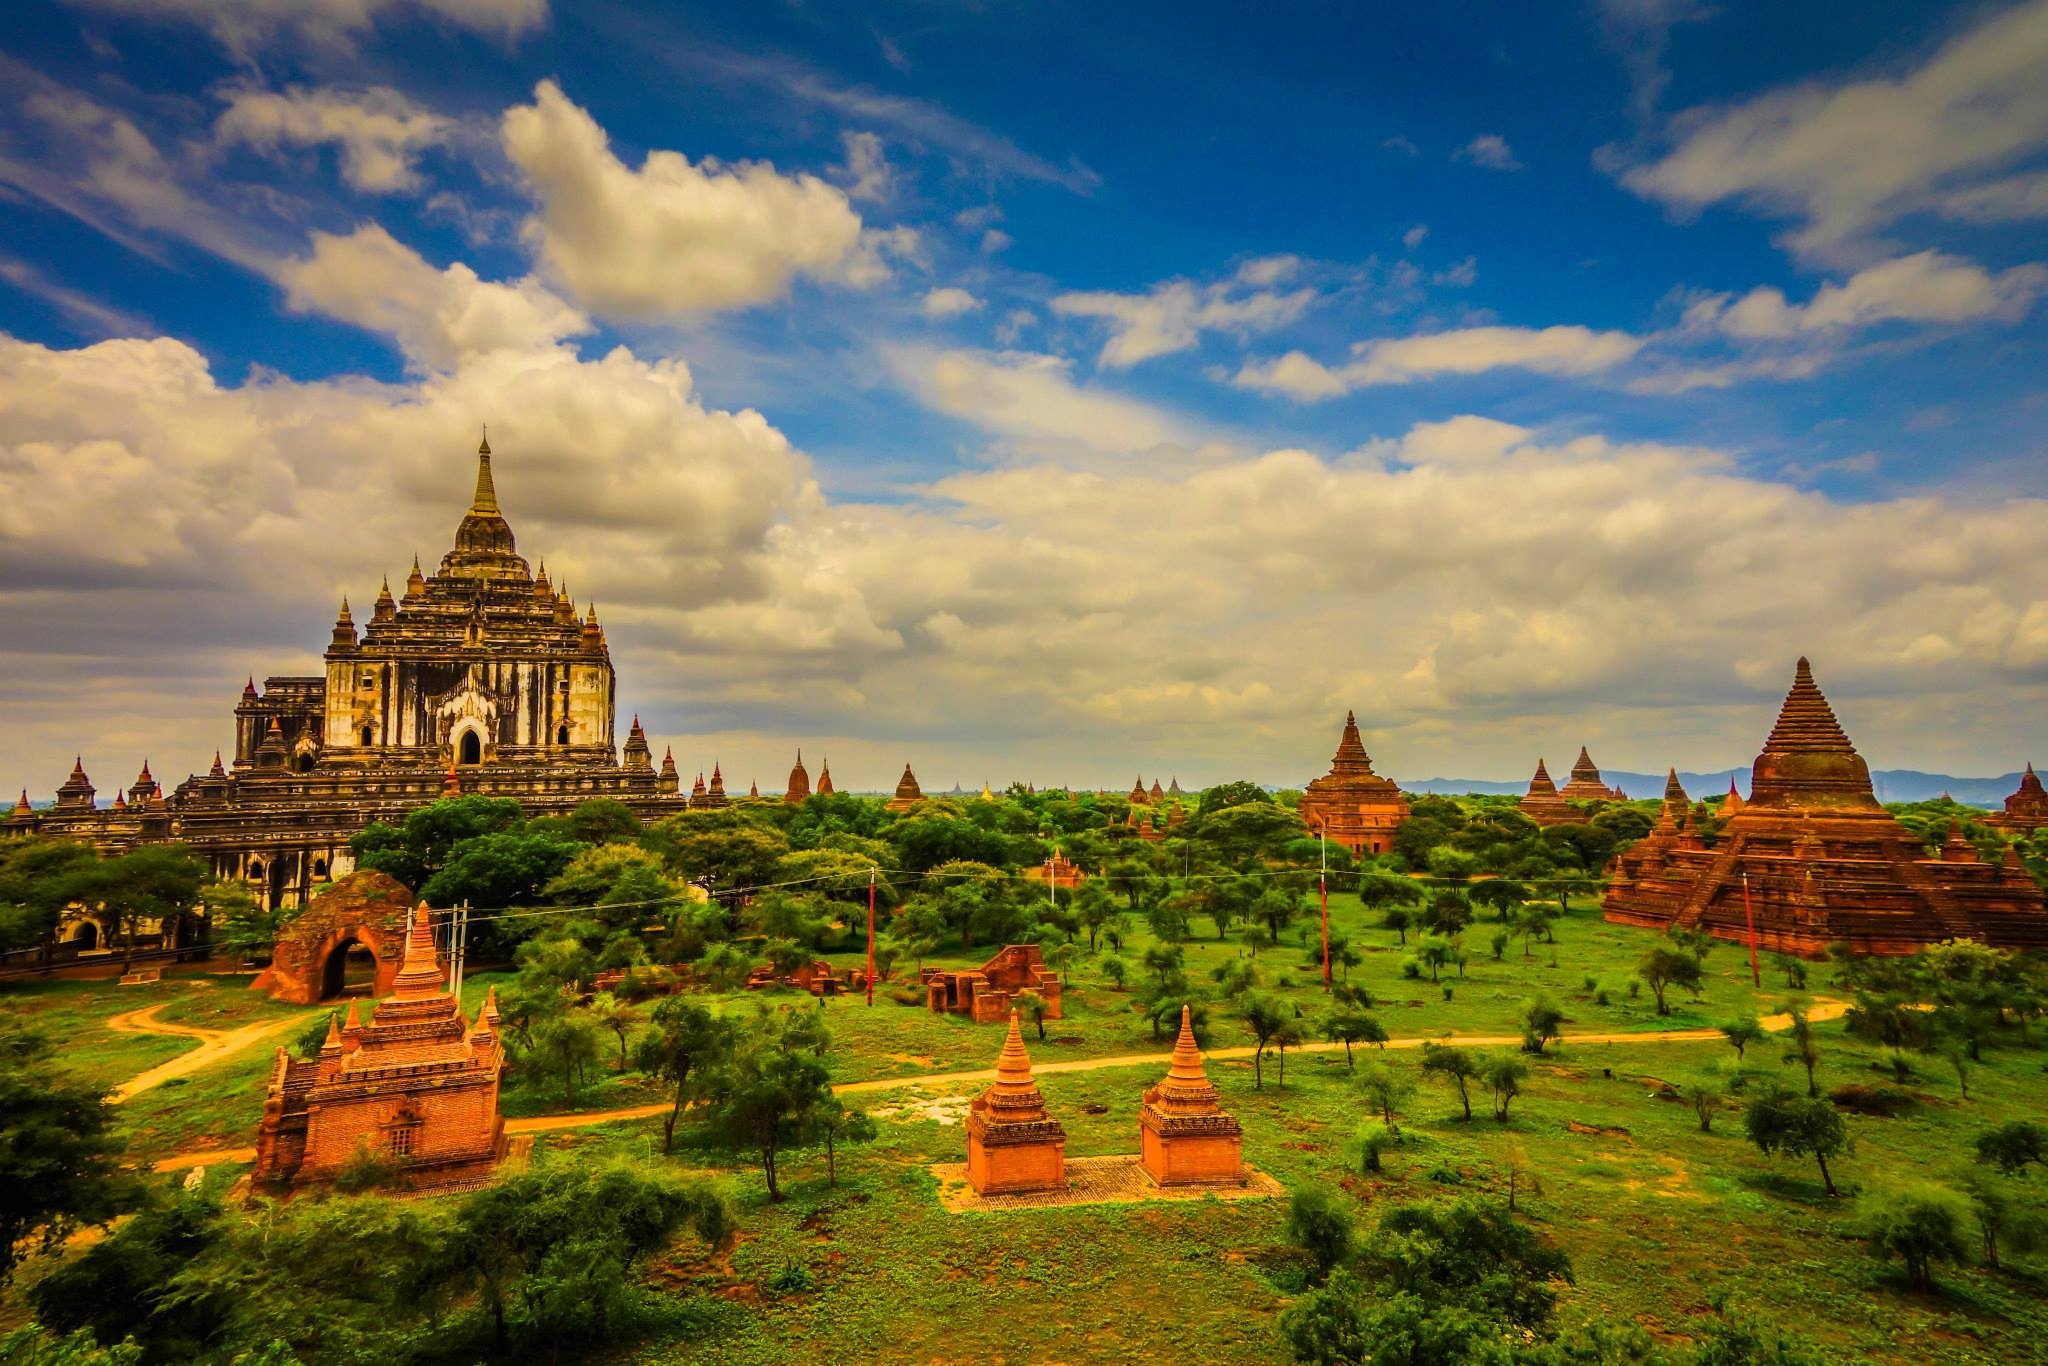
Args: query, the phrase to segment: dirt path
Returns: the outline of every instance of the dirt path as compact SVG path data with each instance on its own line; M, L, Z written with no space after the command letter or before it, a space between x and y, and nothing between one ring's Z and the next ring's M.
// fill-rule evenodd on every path
M198 1047L149 1069L111 1090L109 1101L116 1105L170 1081L203 1070L262 1040L292 1028L302 1026L310 1014L222 1031L156 1020L156 1013L172 1003L162 1001L154 1005L114 1016L105 1021L108 1028L116 1032L199 1039Z

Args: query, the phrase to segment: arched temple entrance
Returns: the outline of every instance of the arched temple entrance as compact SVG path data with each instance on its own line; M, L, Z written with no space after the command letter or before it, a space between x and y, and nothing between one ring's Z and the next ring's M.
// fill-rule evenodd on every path
M363 870L337 880L328 891L314 898L277 936L270 965L252 984L282 1002L309 1005L352 993L382 997L390 993L401 962L411 899L409 890L384 873Z
M376 991L379 962L376 951L360 937L350 934L328 950L320 972L320 998L322 1002L344 998L374 997Z
M96 922L89 920L81 920L73 927L65 942L74 946L81 952L89 952L99 947L100 935L99 927Z
M460 737L458 761L461 766L476 766L482 763L482 746L480 737L475 730L465 730Z

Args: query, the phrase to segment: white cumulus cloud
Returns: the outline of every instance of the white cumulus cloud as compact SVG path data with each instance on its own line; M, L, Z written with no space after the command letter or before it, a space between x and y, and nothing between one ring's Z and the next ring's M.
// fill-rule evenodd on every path
M1473 374L1510 367L1553 376L1578 377L1612 369L1634 359L1646 342L1626 332L1595 330L1579 326L1555 326L1539 329L1495 326L1470 328L1358 343L1351 361L1330 367L1296 350L1273 360L1247 362L1232 380L1238 386L1283 394L1303 402L1327 399L1369 386L1406 383L1446 375Z
M1098 364L1108 368L1126 368L1149 359L1194 347L1205 330L1247 335L1272 330L1296 321L1318 297L1313 287L1283 291L1276 287L1299 272L1302 263L1294 256L1261 257L1244 263L1229 279L1202 286L1182 279L1161 283L1142 295L1090 290L1054 296L1050 306L1061 315L1104 320L1111 334L1098 356Z
M539 203L524 230L544 272L583 306L610 317L645 320L753 305L781 297L798 276L856 285L874 283L880 264L844 191L808 174L785 176L763 162L724 165L709 158L695 164L677 151L651 151L637 171L618 160L598 123L549 80L536 87L534 103L509 109L503 120L503 146Z
M361 90L293 87L280 91L238 86L227 92L227 107L215 121L214 138L222 146L246 145L264 151L331 144L339 149L343 178L357 190L380 193L416 189L421 182L415 165L420 151L446 141L454 127L452 121L423 108L396 90L380 86Z

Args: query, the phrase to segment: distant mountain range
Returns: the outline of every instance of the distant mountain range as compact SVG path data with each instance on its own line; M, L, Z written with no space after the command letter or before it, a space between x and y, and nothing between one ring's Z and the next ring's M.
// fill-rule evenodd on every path
M1910 802L1937 799L1945 792L1960 803L1998 809L2017 788L2022 775L2019 771L1992 778L1974 778L1907 770L1878 770L1872 772L1873 784L1881 801ZM1407 792L1450 794L1521 794L1527 790L1527 780L1508 782L1446 778L1398 781ZM1694 800L1726 792L1732 776L1739 792L1748 797L1750 769L1745 767L1708 773L1680 772L1680 781ZM1603 779L1611 786L1619 786L1632 798L1653 798L1662 794L1668 776L1603 770Z

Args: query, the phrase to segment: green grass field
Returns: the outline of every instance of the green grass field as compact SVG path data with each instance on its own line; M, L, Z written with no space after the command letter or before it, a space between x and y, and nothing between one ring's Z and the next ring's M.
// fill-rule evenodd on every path
M1332 897L1332 928L1365 952L1351 979L1372 989L1390 1035L1513 1034L1520 1002L1541 989L1565 1007L1567 1042L1537 1060L1506 1125L1494 1121L1480 1092L1468 1124L1449 1090L1420 1084L1381 1175L1362 1176L1349 1145L1366 1114L1340 1051L1292 1054L1282 1090L1271 1059L1259 1090L1249 1060L1214 1060L1210 1072L1244 1126L1246 1160L1293 1188L1312 1182L1347 1192L1365 1223L1380 1204L1460 1192L1504 1199L1511 1166L1534 1172L1541 1192L1521 1197L1527 1218L1571 1255L1578 1281L1562 1298L1563 1324L1625 1318L1676 1339L1720 1297L1801 1333L1834 1360L1977 1363L2048 1360L2048 1260L1942 1268L1940 1295L1915 1296L1853 1236L1855 1192L1907 1179L1959 1179L1983 1128L2048 1110L2044 1052L2000 1046L1970 1078L1970 1099L1938 1058L1901 1086L1876 1072L1877 1050L1823 1024L1822 1086L1892 1083L1914 1102L1898 1117L1846 1115L1855 1148L1835 1165L1845 1199L1826 1198L1811 1163L1761 1157L1745 1140L1733 1100L1704 1134L1690 1105L1659 1095L1734 1061L1723 1042L1570 1043L1569 1036L1697 1027L1798 999L1770 976L1755 990L1739 947L1717 946L1700 1002L1674 991L1670 1017L1627 989L1634 963L1654 936L1605 924L1583 903L1557 925L1558 943L1489 957L1490 920L1467 931L1474 959L1441 985L1402 976L1403 953L1350 897ZM715 1258L687 1252L654 1268L661 1284L704 1293L687 1339L643 1343L621 1359L747 1363L812 1359L1010 1362L1273 1362L1280 1352L1273 1321L1295 1287L1276 1260L1285 1202L1147 1204L952 1216L940 1210L927 1165L962 1158L961 1105L977 1085L937 1083L857 1096L880 1120L875 1143L840 1154L838 1186L828 1186L823 1152L794 1154L786 1168L787 1202L771 1206L755 1167L697 1144L685 1124L675 1156L662 1159L655 1120L615 1123L541 1135L534 1160L547 1165L619 1155L717 1174L743 1210L738 1243ZM1137 1105L1169 1047L1087 960L1072 975L1065 1018L1027 1040L1035 1061L1148 1055L1142 1063L1041 1078L1074 1157L1135 1151ZM183 1050L185 1041L109 1033L106 1017L168 999L162 1017L213 1029L254 1022L283 1010L229 982L166 982L160 995L66 984L7 989L0 1008L27 1010L65 1040L79 1067L108 1085ZM1001 1031L878 999L872 1009L853 996L826 1003L838 1081L904 1077L992 1066ZM273 1045L266 1041L217 1067L129 1101L120 1121L138 1160L252 1141ZM1326 1008L1316 973L1292 942L1259 955L1265 980L1313 1018ZM634 1075L615 1076L610 1035L602 1063L578 1096L579 1110L624 1107L660 1098ZM559 1084L529 1075L508 1081L508 1116L562 1110ZM1187 946L1187 973L1198 985L1239 947L1198 938ZM1252 1042L1225 1002L1212 1004L1211 1048ZM1775 1038L1750 1049L1751 1068L1803 1081ZM773 993L720 997L728 1010L808 1000ZM465 984L472 1011L494 977L478 973ZM1415 1074L1418 1053L1390 1049L1385 1060ZM1136 986L1142 934L1124 948ZM978 963L986 954L967 952L932 962Z

